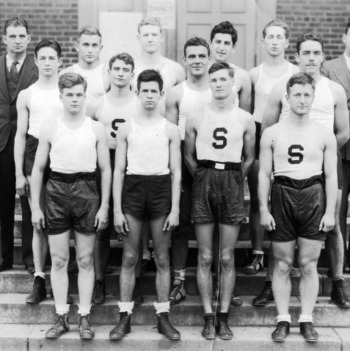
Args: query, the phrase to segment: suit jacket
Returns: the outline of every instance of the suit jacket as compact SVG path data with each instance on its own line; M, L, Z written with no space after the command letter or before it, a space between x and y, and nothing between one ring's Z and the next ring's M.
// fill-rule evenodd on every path
M16 105L17 97L20 91L28 87L38 80L38 70L36 65L35 65L33 57L27 54L21 70L21 74L16 91L13 97L11 99L6 82L6 59L5 55L0 57L0 153L4 149L9 139L10 135L15 135L17 127L17 114Z
M334 81L342 85L345 90L347 99L347 103L349 112L349 121L350 119L350 73L346 63L344 55L342 55L335 59L325 62L324 62L322 71L325 75L325 76ZM341 153L342 159L350 160L350 141L348 141L346 145L341 149Z

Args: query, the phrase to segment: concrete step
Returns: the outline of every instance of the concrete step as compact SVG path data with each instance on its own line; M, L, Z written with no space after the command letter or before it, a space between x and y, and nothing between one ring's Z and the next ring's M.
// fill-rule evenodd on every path
M200 335L202 327L178 327L181 334L181 341L173 342L168 340L157 332L152 326L132 326L132 332L119 342L110 342L109 337L109 332L115 325L95 326L95 338L91 341L80 341L77 325L71 325L69 332L56 340L45 339L45 332L51 326L47 324L37 325L16 325L0 325L0 350L33 351L77 350L92 351L96 350L113 351L117 349L123 351L130 351L141 350L145 351L166 350L197 351L219 351L226 350L249 351L274 351L281 350L290 351L298 350L339 351L350 350L350 328L317 328L320 338L316 344L306 343L300 334L298 328L291 328L291 332L284 344L274 343L271 339L271 334L274 328L262 327L240 327L232 328L234 335L233 339L229 341L223 341L218 338L213 341L204 340Z
M50 324L54 319L55 315L54 300L49 298L38 305L25 305L26 294L0 294L0 324ZM274 303L262 308L253 307L251 304L253 296L242 296L243 305L238 307L232 307L229 321L230 325L237 326L275 326L276 309ZM319 297L313 315L315 325L323 327L349 327L350 313L350 309L341 309L330 303L329 297ZM203 311L201 302L199 296L188 296L183 302L178 305L173 306L171 310L171 319L175 325L182 326L200 326L203 322ZM105 304L101 305L93 305L91 312L91 316L92 322L96 325L114 324L117 319L117 314L118 310L116 297L107 297ZM145 302L140 306L134 308L132 320L132 324L141 326L148 325L156 325L157 321L153 304L156 300L156 296L145 296ZM296 323L300 314L300 302L298 297L291 297L290 302L290 312L293 323ZM70 308L70 318L72 323L77 323L78 295L73 295L74 303ZM215 310L217 304L213 304Z
M27 273L23 267L15 266L13 270L5 271L0 273L0 293L20 293L27 294L31 291L33 283L33 276ZM249 276L245 275L238 269L236 281L235 295L238 296L248 295L257 296L261 291L264 285L266 271L260 272L254 276ZM119 284L120 267L112 267L113 273L105 276L106 282L106 289L107 295L118 296L120 291ZM144 295L156 295L155 284L155 279L156 273L153 271L148 271L141 279L142 291ZM185 283L186 294L191 296L195 295L199 295L196 278L196 267L187 268L187 277ZM319 269L319 296L329 296L331 292L331 280L327 275L327 269ZM292 284L292 296L299 296L299 288L300 272L296 268L296 274L291 278ZM77 274L69 274L69 292L76 295L78 291L77 284ZM345 290L350 292L350 275L345 274ZM46 284L48 290L51 290L50 273L49 269L47 269Z

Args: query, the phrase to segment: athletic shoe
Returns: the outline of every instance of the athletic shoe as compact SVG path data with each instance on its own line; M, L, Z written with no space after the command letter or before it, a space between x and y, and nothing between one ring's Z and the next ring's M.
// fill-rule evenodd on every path
M170 304L173 305L177 304L186 299L186 293L184 287L184 280L175 280L174 285L173 283L173 288L169 296Z
M207 340L214 340L215 338L216 331L215 328L215 317L214 313L209 313L204 315L205 324L201 334Z
M110 340L122 340L126 334L130 333L131 329L131 313L130 315L126 312L122 312L121 311L119 320L115 328L113 328L109 335Z
M335 281L334 280L331 295L331 302L335 303L338 307L345 308L350 308L350 303L349 299L344 290L344 280L340 279Z
M315 330L312 322L301 322L300 325L300 332L303 336L307 342L317 342L317 341L319 337L318 333Z
M175 340L180 340L181 337L179 331L176 329L174 327L169 320L169 313L165 312L163 313L157 314L158 319L158 323L157 328L159 333L164 335L170 340L177 341Z
M92 302L94 304L102 304L105 302L106 294L105 285L105 281L103 280L96 280L94 285L94 289L93 293Z
M49 339L56 339L62 335L63 334L69 331L69 319L67 314L63 314L65 315L57 315L57 318L55 323L46 333L45 337Z
M217 316L217 320L216 331L218 336L223 340L231 340L233 336L233 334L231 330L228 325L228 318L229 314L227 313L218 313Z
M94 338L94 331L91 325L90 318L89 314L84 316L79 316L79 322L78 327L79 325L80 338L83 340L90 340Z
M254 254L252 257L252 262L243 268L243 273L246 275L255 275L259 272L263 270L263 263L264 255L262 254Z
M272 289L272 285L271 281L266 281L263 289L259 295L253 299L252 305L255 306L265 306L269 303L274 302L274 298Z
M137 306L141 305L144 301L144 299L142 295L141 285L140 282L140 278L136 278L135 280L135 284L133 293L133 297L132 300L134 301L134 305Z
M46 299L47 292L46 291L45 283L45 279L37 275L34 279L33 289L32 289L31 293L27 296L26 301L27 304L38 304L44 300Z
M276 328L271 335L274 342L284 342L286 338L289 334L290 328L290 323L286 321L282 321L278 323Z

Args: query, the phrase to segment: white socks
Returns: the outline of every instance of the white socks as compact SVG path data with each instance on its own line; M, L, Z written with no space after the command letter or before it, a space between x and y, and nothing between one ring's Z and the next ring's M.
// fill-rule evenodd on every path
M45 273L43 272L35 272L34 274L34 278L38 276L44 279L45 279Z
M78 304L78 314L82 316L86 316L86 315L90 314L91 306L92 305L82 305Z
M313 323L313 320L312 315L300 315L298 322L298 323L309 322Z
M287 315L279 315L276 317L277 321L277 323L282 322L282 321L287 322L291 324L291 315L289 314Z
M69 310L69 305L67 304L63 304L61 305L55 305L56 311L57 314L60 315L68 314Z
M134 303L133 301L131 302L118 302L119 309L119 313L126 312L130 315L132 314L132 311L134 307Z
M158 303L157 302L153 303L154 306L156 310L156 313L157 315L161 313L169 313L170 309L170 301L166 302Z

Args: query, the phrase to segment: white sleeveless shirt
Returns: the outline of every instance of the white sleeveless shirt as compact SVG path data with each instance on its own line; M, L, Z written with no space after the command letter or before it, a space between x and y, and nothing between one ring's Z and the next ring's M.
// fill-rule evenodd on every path
M43 125L51 123L58 117L61 117L63 113L63 105L59 98L59 91L58 86L52 89L43 89L39 87L36 83L35 83L28 88L30 92L29 111L29 127L27 133L38 139L40 134L41 129Z
M203 106L207 104L211 101L212 97L211 89L209 88L204 91L197 91L192 89L188 87L187 81L181 83L183 90L183 96L179 106L179 115L178 128L179 126L181 140L185 140L185 128L187 117L188 115Z
M94 123L90 118L85 116L84 122L78 129L74 130L67 127L63 122L61 118L57 118L57 130L51 146L50 155L51 164L50 166L53 171L68 174L82 172L94 172L96 168L97 157L96 144L96 137L91 125Z
M167 120L164 118L149 126L143 126L137 123L134 118L130 118L130 129L127 138L128 147L127 150L127 174L140 175L164 175L170 173L169 164L169 139L166 133Z

